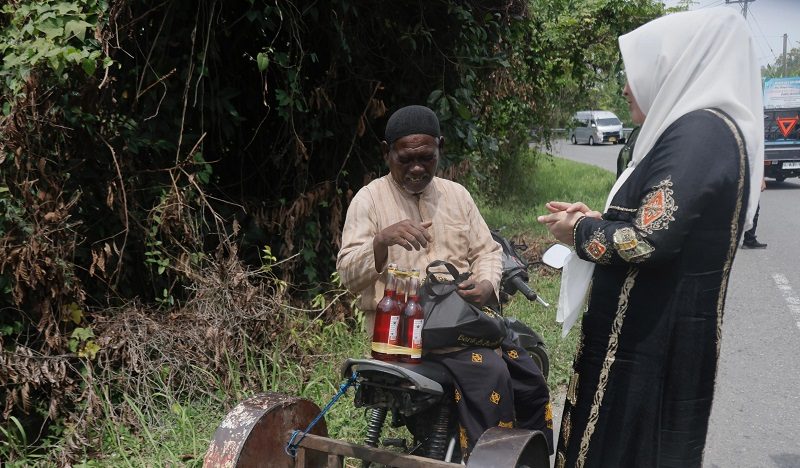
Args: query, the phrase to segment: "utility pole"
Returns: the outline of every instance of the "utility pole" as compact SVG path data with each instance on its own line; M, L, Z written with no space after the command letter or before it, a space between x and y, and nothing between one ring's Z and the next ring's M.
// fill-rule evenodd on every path
M728 4L741 4L741 9L742 14L746 19L747 15L748 7L749 3L756 1L754 0L726 0L725 3Z
M782 76L786 78L787 72L788 61L787 52L787 48L788 34L784 32L783 39L783 72Z

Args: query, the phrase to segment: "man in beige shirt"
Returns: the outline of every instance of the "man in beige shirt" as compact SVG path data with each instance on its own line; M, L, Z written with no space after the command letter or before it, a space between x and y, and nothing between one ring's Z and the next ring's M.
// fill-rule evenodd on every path
M368 332L372 332L375 308L384 291L384 271L388 263L423 271L434 260L447 260L462 272L471 271L472 275L459 286L459 295L480 306L497 297L501 275L501 248L493 239L471 196L462 185L434 176L445 144L436 115L428 107L408 106L397 111L389 119L381 149L391 173L358 190L348 209L336 266L342 281L351 291L361 294L360 306L366 312ZM506 340L502 346L502 353L486 348L471 347L443 354L426 354L425 359L440 362L453 374L455 382L454 397L459 412L462 450L468 454L485 429L493 426L518 427L543 430L552 446L552 424L547 386L540 371L525 351Z

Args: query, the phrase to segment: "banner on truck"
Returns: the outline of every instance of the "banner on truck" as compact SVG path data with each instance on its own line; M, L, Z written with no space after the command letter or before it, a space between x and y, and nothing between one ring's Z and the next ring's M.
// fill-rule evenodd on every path
M789 77L787 78L777 78L767 79L764 83L764 88L763 97L765 109L788 108L796 108L800 107L800 77Z

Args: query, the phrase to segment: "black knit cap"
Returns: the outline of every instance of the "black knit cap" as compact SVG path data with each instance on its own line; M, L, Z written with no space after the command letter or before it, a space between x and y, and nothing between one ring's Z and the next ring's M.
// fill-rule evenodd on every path
M398 139L409 135L418 134L423 134L438 137L441 135L439 121L435 113L427 107L418 105L412 105L401 108L392 114L387 123L385 131L385 140L390 146Z

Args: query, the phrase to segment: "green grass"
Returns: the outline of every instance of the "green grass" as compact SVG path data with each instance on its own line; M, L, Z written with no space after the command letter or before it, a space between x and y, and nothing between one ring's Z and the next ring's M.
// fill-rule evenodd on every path
M104 401L105 414L98 417L95 427L102 442L76 466L94 467L107 466L202 466L202 459L215 430L230 409L240 401L258 392L272 391L309 398L322 408L337 391L342 381L339 368L345 358L366 355L368 335L363 331L363 317L359 316L349 320L325 324L300 318L282 339L302 341L306 358L300 363L281 354L284 342L273 342L274 351L263 353L248 350L244 368L232 369L233 382L218 382L217 389L209 389L207 398L188 401L170 389L169 383L156 377L145 386L149 394L114 395L106 388L97 389ZM610 173L594 167L531 153L522 155L503 179L501 201L492 202L482 199L480 193L474 194L482 214L491 228L503 227L503 235L525 240L530 247L524 255L534 259L553 240L535 218L544 212L544 204L549 200L582 201L599 210L614 179ZM552 305L548 309L517 295L505 309L506 315L517 317L539 332L545 341L550 355L550 388L554 395L561 393L568 379L579 332L577 327L565 338L561 338L561 326L554 321L561 274L546 267L531 269L531 286ZM353 391L349 390L325 417L330 436L356 442L362 441L365 434L365 411L353 406ZM8 437L0 446L0 459L6 458L9 466L41 465L41 458L25 457L19 445L10 446L21 437ZM130 427L117 423L123 414L135 423ZM391 436L406 436L403 429L387 431ZM12 462L3 453L14 453ZM312 332L303 332L311 326Z
M535 153L531 151L520 156L501 178L501 186L504 190L499 195L497 200L483 200L480 194L475 194L481 213L489 226L493 228L504 227L504 234L509 236L524 235L528 237L548 237L547 230L536 221L537 216L546 213L544 205L550 201L582 201L592 208L602 212L606 197L615 179L611 173L590 165L582 164Z
M582 201L594 209L602 210L606 197L614 181L613 174L596 167L543 155L531 151L522 155L503 175L501 185L504 189L499 201L486 201L477 196L480 211L489 226L493 228L502 228L503 236L524 240L530 250L522 254L535 261L547 247L555 242L544 226L536 221L538 215L546 214L545 203L552 200L573 202ZM548 309L517 294L506 308L505 314L522 320L540 333L547 346L550 359L550 375L548 381L552 394L557 394L568 381L579 334L579 324L565 337L561 338L561 325L555 322L555 317L560 284L560 274L545 266L531 269L531 287L551 305Z

